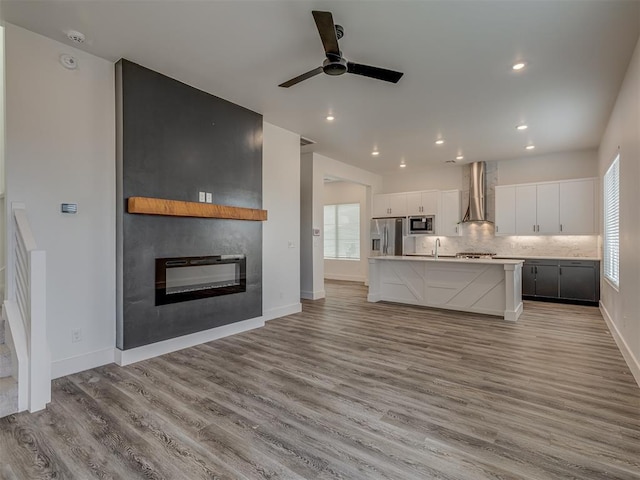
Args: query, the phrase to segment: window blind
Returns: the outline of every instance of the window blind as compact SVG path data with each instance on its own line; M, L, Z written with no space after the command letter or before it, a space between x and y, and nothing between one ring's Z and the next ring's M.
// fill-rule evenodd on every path
M619 286L619 259L620 255L619 228L619 154L613 162L607 171L604 177L604 266L604 276L617 287Z
M360 204L346 204L324 205L324 258L333 259L360 259Z

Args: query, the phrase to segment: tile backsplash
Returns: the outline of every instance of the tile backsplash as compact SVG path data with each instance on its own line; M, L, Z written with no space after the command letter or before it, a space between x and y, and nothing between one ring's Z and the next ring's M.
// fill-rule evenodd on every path
M440 238L439 254L446 255L452 255L458 252L486 252L495 253L502 256L518 256L579 257L600 257L599 235L555 236L494 236L494 224L486 222L461 223L462 235L458 237L423 236L409 237L405 245L406 252L411 252L414 246L415 253L430 254L434 248L436 238Z

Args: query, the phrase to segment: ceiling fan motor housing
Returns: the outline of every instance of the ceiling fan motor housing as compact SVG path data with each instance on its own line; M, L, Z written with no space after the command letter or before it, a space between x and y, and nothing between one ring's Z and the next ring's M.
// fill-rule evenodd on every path
M325 59L323 63L323 69L324 73L334 76L345 74L347 70L347 60L341 57L338 58L331 59L329 58Z

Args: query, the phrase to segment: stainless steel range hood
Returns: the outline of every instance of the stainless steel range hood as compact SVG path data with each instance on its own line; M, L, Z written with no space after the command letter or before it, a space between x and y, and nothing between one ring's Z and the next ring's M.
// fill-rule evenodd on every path
M486 221L485 212L485 162L476 162L470 164L470 179L469 200L469 204L462 222L469 222Z

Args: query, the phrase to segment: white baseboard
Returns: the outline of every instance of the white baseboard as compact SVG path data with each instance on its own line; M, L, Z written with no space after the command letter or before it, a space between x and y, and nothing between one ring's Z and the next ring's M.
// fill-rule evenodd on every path
M264 311L262 316L263 320L267 321L301 312L302 310L302 303L296 303L294 304L288 305Z
M335 280L348 281L359 282L364 283L366 280L366 278L362 276L356 275L329 274L328 274L325 273L325 274L324 278L330 280Z
M109 348L100 350L77 356L51 362L51 375L52 379L58 378L101 366L114 362L114 348Z
M326 294L324 290L323 290L313 292L307 291L301 291L300 294L301 298L311 300L316 300L320 299L325 298Z
M126 350L115 349L115 362L121 366L127 365L204 343L232 335L262 327L265 323L263 317L259 317L234 323L187 335L139 347Z
M615 324L609 313L601 300L599 303L600 310L611 333L629 368L639 387L640 385L640 363L631 350Z

